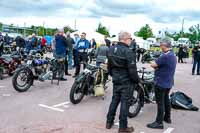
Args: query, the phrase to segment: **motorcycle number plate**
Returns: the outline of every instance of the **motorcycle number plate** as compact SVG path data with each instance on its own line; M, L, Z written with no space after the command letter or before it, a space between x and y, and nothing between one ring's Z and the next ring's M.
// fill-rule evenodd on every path
M28 65L32 64L32 60L28 60L27 63Z

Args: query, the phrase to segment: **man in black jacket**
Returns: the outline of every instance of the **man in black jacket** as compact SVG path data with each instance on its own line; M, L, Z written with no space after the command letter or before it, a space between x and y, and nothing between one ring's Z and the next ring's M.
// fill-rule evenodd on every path
M194 47L192 51L194 60L193 65L192 71L192 75L196 74L195 73L196 65L197 67L197 75L200 75L200 41L197 47L196 45L195 49Z
M108 63L109 71L112 77L113 81L113 94L112 101L110 105L109 111L107 115L107 121L106 128L108 129L112 128L114 121L117 108L120 102L121 104L120 115L119 120L120 118L119 133L131 133L135 130L134 129L133 127L127 127L128 123L127 117L128 115L129 106L128 105L128 101L130 97L130 93L132 92L133 87L132 85L139 82L139 78L137 73L136 60L136 59L133 52L129 47L131 43L132 37L131 39L131 34L127 32L123 32L119 33L119 43L116 45L110 48L108 55Z

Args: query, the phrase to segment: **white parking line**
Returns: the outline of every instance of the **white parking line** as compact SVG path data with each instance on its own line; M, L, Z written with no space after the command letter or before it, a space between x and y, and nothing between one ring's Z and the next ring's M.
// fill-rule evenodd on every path
M7 97L11 96L11 94L2 94L3 97Z
M170 133L175 129L173 128L169 128L162 133Z
M0 88L5 88L5 86L0 86Z
M41 107L42 107L56 111L63 112L64 112L64 110L57 108L49 106L42 104L37 104Z
M113 124L116 126L119 126L119 122L117 122Z
M58 104L51 106L53 107L57 107L65 105L71 103L68 101L66 102L65 102Z

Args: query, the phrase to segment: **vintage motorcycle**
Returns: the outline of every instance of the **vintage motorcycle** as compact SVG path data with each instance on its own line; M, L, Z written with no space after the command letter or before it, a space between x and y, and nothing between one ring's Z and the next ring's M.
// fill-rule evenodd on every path
M24 92L28 90L33 84L34 80L44 81L47 80L51 80L52 85L53 83L53 79L57 79L59 85L59 81L60 77L56 78L55 78L57 75L60 76L60 74L63 69L63 68L59 67L61 66L57 60L55 59L45 58L47 59L41 59L41 55L37 54L35 55L33 55L29 56L27 60L25 61L26 63L16 70L12 80L12 84L15 90L19 92Z
M155 93L154 78L154 72L150 71L145 71L146 68L142 68L142 69L138 71L138 74L140 78L140 82L136 85L134 87L132 94L133 94L130 99L129 104L130 104L128 116L131 118L135 117L140 113L141 109L144 105L146 103L155 103Z
M7 75L12 76L17 68L18 67L22 64L21 63L22 59L20 55L16 54L10 54L6 55L2 55L0 58L0 79L3 79L3 74L9 74Z
M106 77L107 72L106 68L107 68L105 64L100 65L100 67L95 66L97 65L88 64L84 70L77 76L74 82L70 92L70 100L73 104L77 104L81 102L85 95L95 95L95 90L97 85L102 85L103 91L106 90L106 84L108 81Z
M149 50L150 51L145 52L143 56L142 57L142 63L144 64L146 62L150 62L156 60L161 54L162 53L158 51L154 52Z

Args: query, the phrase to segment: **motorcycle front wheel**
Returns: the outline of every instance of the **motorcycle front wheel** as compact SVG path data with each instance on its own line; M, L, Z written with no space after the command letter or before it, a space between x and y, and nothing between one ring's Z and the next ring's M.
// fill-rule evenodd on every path
M22 68L18 70L14 73L14 75L12 79L12 84L15 90L19 92L26 92L33 84L33 77L32 79L31 74L29 70L27 69Z
M81 102L84 97L84 92L81 90L83 90L82 87L82 82L79 82L79 83L75 81L71 89L70 94L70 100L73 104L77 104Z

